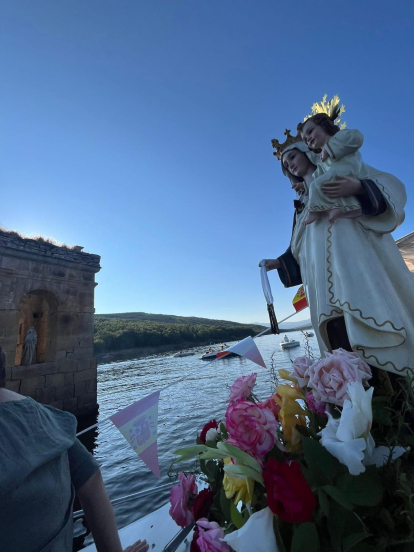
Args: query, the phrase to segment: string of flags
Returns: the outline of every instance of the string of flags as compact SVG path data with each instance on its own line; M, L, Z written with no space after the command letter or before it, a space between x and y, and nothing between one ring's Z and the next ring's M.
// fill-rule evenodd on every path
M160 390L146 397L121 410L109 418L117 428L132 448L154 474L158 478L160 478L160 473L157 444L158 404L159 400ZM222 352L217 354L217 359L225 356L231 352L248 359L266 369L266 366L257 345L251 337L248 337Z
M135 452L158 479L161 477L159 465L157 440L158 422L158 406L160 393L172 384L149 395L112 415L108 418L117 428ZM253 339L249 336L232 346L218 353L215 360L226 357L230 352L247 359L260 366L266 368L264 361ZM293 305L297 313L308 306L304 287L300 286L293 300ZM96 424L79 433L83 433L99 424Z

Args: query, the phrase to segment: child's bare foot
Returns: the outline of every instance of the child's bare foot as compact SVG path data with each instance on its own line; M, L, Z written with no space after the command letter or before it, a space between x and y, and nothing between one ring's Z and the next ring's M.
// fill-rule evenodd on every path
M318 213L314 211L309 211L306 218L303 223L304 226L308 225L314 222L320 217L320 213Z
M339 209L333 209L329 211L328 220L332 223L339 218L355 218L361 216L362 212L362 209L355 209L347 211L344 212Z
M342 217L346 214L339 209L330 209L328 215L328 220L332 223L342 216Z

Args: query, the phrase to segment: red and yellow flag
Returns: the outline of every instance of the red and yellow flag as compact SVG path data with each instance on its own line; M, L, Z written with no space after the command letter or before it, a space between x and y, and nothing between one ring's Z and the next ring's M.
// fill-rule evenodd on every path
M297 312L304 309L304 308L308 307L308 304L303 284L298 290L292 302L296 312Z

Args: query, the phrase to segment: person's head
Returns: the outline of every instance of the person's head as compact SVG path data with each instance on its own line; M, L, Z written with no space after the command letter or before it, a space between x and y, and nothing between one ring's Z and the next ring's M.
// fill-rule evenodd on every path
M5 387L6 381L6 357L0 345L0 388Z
M300 192L304 190L304 176L315 171L316 169L316 165L313 161L317 162L315 154L310 154L307 146L303 142L299 142L283 152L281 160L282 170L285 175L290 179L292 187L296 192Z
M334 119L324 113L320 113L313 116L306 120L305 122L298 125L298 130L301 134L303 140L310 150L314 152L319 153L322 147L328 142L331 137L341 130L334 122L336 113L333 115Z

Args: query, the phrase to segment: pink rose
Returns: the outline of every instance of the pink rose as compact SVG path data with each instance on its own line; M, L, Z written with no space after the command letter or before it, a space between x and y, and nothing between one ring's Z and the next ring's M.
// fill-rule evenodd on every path
M256 382L257 372L248 376L243 376L237 379L231 387L230 390L230 395L229 399L231 405L232 404L240 400L248 398L251 394Z
M333 350L332 354L335 356L340 356L344 357L345 356L347 357L358 366L358 368L364 372L365 374L368 370L369 376L367 379L369 379L372 377L372 374L369 366L365 361L361 359L357 353L347 351L342 348L338 348L340 349Z
M215 522L209 522L207 519L203 518L197 521L197 530L195 534L197 548L192 547L192 550L196 549L197 551L204 552L230 552L230 549L226 542L222 541L225 536L224 532L220 526Z
M260 408L266 408L270 409L275 417L276 420L278 420L279 410L280 412L281 406L275 401L276 397L281 400L282 399L280 395L276 393L269 398L265 401L256 403Z
M309 378L308 387L312 388L314 397L317 400L331 403L342 406L345 399L350 399L347 390L348 384L355 381L364 384L373 376L369 366L354 353L349 353L346 351L339 349L332 353L326 353L326 357L314 363L308 368Z
M192 523L194 519L189 502L197 495L198 489L195 480L195 475L191 474L187 477L182 473L178 475L180 484L172 487L170 493L170 500L171 506L169 513L173 520L181 527L185 527Z
M308 370L310 366L315 362L306 356L302 356L296 358L293 363L293 374L297 379L300 388L307 387L309 380L309 375Z
M241 401L229 406L226 412L226 428L229 435L227 442L238 447L249 454L254 457L262 464L265 454L273 448L277 434L277 422L271 410L267 408L263 408L249 401Z
M327 403L317 400L314 396L313 391L309 391L306 395L307 404L310 410L325 417L327 417L326 413L327 407Z

